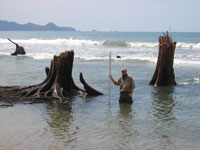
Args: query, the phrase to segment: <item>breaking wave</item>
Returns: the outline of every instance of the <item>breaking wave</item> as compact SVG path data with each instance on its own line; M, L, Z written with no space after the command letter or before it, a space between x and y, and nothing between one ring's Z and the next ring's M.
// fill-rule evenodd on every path
M117 46L126 47L130 45L126 42L120 41L104 41L102 44L102 45L107 46Z
M120 47L127 47L146 48L157 48L158 46L158 42L134 42L116 41L105 41L89 40L85 40L75 39L69 38L71 39L51 39L53 40L45 39L27 39L29 40L22 39L18 40L20 39L13 40L17 43L30 44L40 44L59 45L66 45L83 46L101 46ZM193 50L200 50L200 43L193 43L177 42L177 43L176 47L179 49L183 49L188 50L186 49ZM0 39L0 43L11 43L6 39Z
M120 61L137 62L139 61L147 63L151 63L156 64L157 60L157 57L145 56L139 55L135 54L137 55L125 55L120 57L122 58L117 58L117 56L112 55L112 61ZM75 55L75 60L78 61L109 61L109 57L101 54L102 55L91 55L88 53L86 54L79 54ZM47 53L43 52L45 53L29 53L24 56L16 56L18 57L29 58L37 60L43 60L47 59L49 60L53 59L54 54L55 55L60 55L57 53ZM186 59L186 60L181 59L177 58L175 58L174 63L174 65L190 65L195 66L200 65L200 61L195 61ZM11 53L4 53L0 52L0 57L3 56L12 57L12 58L14 57L9 54Z
M33 39L23 40L25 39L19 40L12 40L15 41L17 43L32 44L44 44L59 45L78 45L76 46L81 45L79 46L84 45L102 45L102 42L100 41L85 40L81 40L75 39L69 38L71 39L51 39L53 40L47 39ZM0 43L11 43L6 39L0 39Z
M198 77L194 78L183 82L180 82L179 85L185 85L198 84L200 83L200 78Z

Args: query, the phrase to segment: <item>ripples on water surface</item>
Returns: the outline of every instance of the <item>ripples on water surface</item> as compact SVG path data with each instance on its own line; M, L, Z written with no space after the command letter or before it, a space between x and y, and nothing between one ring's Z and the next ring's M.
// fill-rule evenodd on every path
M175 64L175 73L178 86L170 87L153 87L148 85L155 68L155 64L145 60L114 60L112 63L112 73L114 78L120 77L120 69L125 66L128 68L128 73L135 78L136 88L133 96L134 100L134 105L118 104L119 88L112 84L111 91L111 105L108 104L108 64L107 60L89 60L76 58L73 67L73 77L76 84L80 87L82 87L79 80L79 72L83 72L86 81L96 89L104 93L104 96L92 97L74 97L72 101L63 106L57 106L49 104L17 104L12 107L0 107L0 150L33 150L37 149L48 150L62 150L66 149L83 150L103 149L116 150L120 149L127 150L133 149L142 150L198 150L200 146L199 140L200 138L200 78L200 67L196 65ZM45 77L45 72L44 68L50 64L50 59L35 59L31 57L13 57L6 55L0 55L0 85L30 85L42 82ZM119 52L121 56L130 50L124 47L120 50L111 47L108 51L104 50L103 55L108 56L109 50L113 51L116 56ZM80 54L85 55L84 51L88 48L83 46L77 47L78 51L75 50L75 56ZM92 51L94 47L89 47L90 53L96 56L100 50L95 54ZM138 49L134 50L133 55L143 53ZM29 44L29 46L38 49L38 45L34 46ZM198 58L198 54L198 50L195 57ZM54 45L51 49L58 47ZM157 58L157 53L153 54ZM182 50L183 54L186 52Z
M115 78L121 74L117 71L125 64L129 70L132 70L130 74L134 77L136 84L136 89L134 95L134 105L118 104L119 88L112 85L111 104L108 106L107 71L104 70L107 65L105 62L79 62L75 61L73 74L76 84L81 87L78 77L79 71L83 72L87 82L105 94L104 96L94 97L74 97L73 101L67 105L63 106L53 106L49 104L35 104L31 105L17 104L14 107L0 108L1 127L0 134L0 149L8 149L12 150L31 149L81 149L85 150L90 149L158 149L197 149L199 146L200 132L199 109L200 105L199 100L199 92L200 88L199 84L192 80L187 83L173 87L152 87L147 84L154 70L154 65L142 63L126 63L114 62L112 71ZM45 76L44 67L50 63L47 61L36 61L24 59L25 65L12 72L13 68L8 69L4 64L0 63L6 67L2 75L6 81L1 79L1 83L13 85L37 83L41 82ZM16 61L20 64L21 58L14 58L5 64L14 63L11 61ZM178 68L177 71L182 71L187 78L188 74L184 69ZM176 79L181 83L184 78ZM6 61L6 58L0 59Z

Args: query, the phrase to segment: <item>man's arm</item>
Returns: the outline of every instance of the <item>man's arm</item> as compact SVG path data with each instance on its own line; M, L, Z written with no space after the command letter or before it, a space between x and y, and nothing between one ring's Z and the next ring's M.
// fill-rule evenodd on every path
M118 79L117 81L113 79L112 75L109 75L110 78L115 85L119 85Z

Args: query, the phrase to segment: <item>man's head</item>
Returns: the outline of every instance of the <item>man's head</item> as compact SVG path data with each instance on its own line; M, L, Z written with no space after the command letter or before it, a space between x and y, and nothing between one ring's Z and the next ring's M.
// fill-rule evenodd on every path
M127 75L127 69L126 68L123 68L121 69L122 75Z

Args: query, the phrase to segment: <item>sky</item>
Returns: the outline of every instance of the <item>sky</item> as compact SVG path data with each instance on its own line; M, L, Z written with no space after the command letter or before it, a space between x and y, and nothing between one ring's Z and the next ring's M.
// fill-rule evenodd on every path
M0 0L0 20L14 21L18 23L23 24L30 22L41 25L44 25L50 22L52 22L59 26L64 26L73 27L78 30L83 31L90 31L92 30L103 31L153 31L164 32L171 29L171 32L200 32L200 0Z

